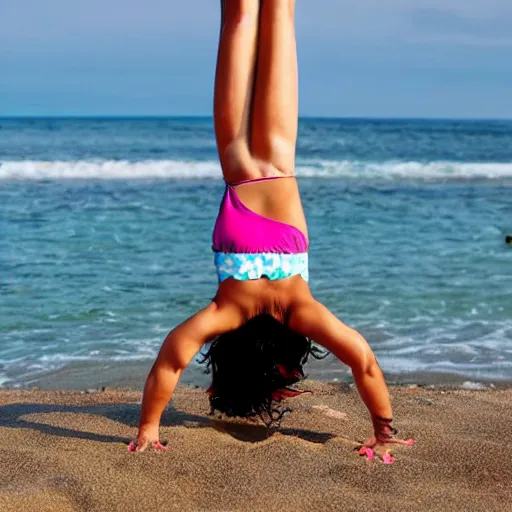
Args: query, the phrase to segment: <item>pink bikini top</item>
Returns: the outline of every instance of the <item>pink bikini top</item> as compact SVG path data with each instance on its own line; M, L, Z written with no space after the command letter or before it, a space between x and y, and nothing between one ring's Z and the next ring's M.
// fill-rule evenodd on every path
M306 253L308 249L308 242L304 233L297 228L288 224L262 216L246 207L239 198L235 190L235 186L245 183L284 178L279 176L277 177L268 177L245 181L234 184L226 184L226 188L214 229L213 234L213 251L224 253L248 253L253 254L266 253L291 254Z

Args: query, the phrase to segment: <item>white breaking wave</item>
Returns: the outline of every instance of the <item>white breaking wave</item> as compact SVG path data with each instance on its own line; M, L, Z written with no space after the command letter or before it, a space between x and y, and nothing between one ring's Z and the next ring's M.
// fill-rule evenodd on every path
M484 179L495 179L512 178L512 163L467 163L447 161L420 162L414 161L396 161L370 162L345 160L343 161L325 161L308 163L304 162L302 166L297 168L297 174L307 177L343 177L397 179L445 180Z
M79 161L7 161L0 163L0 180L48 180L91 179L96 180L167 179L221 179L220 165L215 161L198 162L194 161L162 160L149 160L136 162L123 160L108 160L102 161L83 160ZM512 163L466 163L445 161L419 162L414 161L404 162L397 161L369 162L353 160L329 161L298 159L296 171L298 176L313 178L380 179L410 179L430 181L442 180L495 179L512 178Z
M176 178L180 179L219 178L221 173L219 164L213 161L205 162L162 160L130 161L122 160L107 160L101 161L82 160L78 161L10 161L2 162L0 166L0 179L31 180L42 180L47 179L56 180L79 179L120 179L124 180L135 179L165 179Z

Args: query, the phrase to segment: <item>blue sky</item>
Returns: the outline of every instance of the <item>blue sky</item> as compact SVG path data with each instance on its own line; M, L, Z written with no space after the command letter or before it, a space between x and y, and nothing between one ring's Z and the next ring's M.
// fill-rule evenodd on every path
M310 116L342 116L512 118L512 2L508 0L298 0L296 13L300 72L300 114ZM211 115L212 89L219 26L219 1L213 0L0 0L0 115Z

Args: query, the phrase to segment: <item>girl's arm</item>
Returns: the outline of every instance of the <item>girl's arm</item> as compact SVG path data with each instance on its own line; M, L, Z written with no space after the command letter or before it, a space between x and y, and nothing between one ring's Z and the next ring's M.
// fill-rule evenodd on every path
M213 301L209 306L197 313L181 324L168 334L146 381L143 396L137 439L129 444L129 451L143 451L150 446L159 451L166 451L159 441L159 427L162 414L172 396L182 372L204 344L223 333L236 328L242 323L243 319L238 309L233 306L226 306L220 307Z
M355 383L363 401L370 412L374 430L374 437L370 438L362 447L360 453L373 458L373 447L385 447L389 443L412 444L412 440L402 441L391 437L397 432L391 427L392 412L388 390L382 372L372 351L367 342L361 334L345 325L324 306L319 302L311 298L294 306L290 318L289 327L295 331L315 341L323 346L351 368ZM378 455L386 462L392 462L392 458L389 454L389 450L379 450Z

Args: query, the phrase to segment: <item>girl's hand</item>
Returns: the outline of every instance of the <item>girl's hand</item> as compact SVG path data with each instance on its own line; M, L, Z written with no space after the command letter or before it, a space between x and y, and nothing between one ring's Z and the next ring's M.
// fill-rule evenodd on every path
M358 449L358 453L363 456L366 455L369 460L374 460L376 455L384 464L391 464L396 460L392 455L392 450L390 445L395 444L400 444L410 446L414 443L413 439L403 440L390 438L385 441L380 441L375 437L371 437Z
M145 451L148 447L152 447L156 452L163 452L167 451L167 447L162 444L157 440L151 441L147 438L143 437L130 442L128 446L128 451L133 452L141 452Z
M372 421L374 428L375 436L367 440L359 449L359 454L367 456L369 460L373 460L376 454L385 464L392 464L395 460L391 453L391 444L399 444L411 446L414 442L413 439L403 440L392 437L397 434L397 430L391 426L392 419L383 418L376 415L372 415Z
M143 452L149 448L153 448L156 452L161 453L165 452L168 448L161 443L160 444L159 438L158 425L155 429L154 427L148 428L140 428L138 435L136 440L130 442L128 446L128 451L133 452Z

